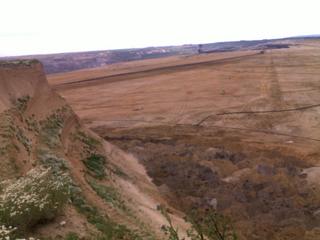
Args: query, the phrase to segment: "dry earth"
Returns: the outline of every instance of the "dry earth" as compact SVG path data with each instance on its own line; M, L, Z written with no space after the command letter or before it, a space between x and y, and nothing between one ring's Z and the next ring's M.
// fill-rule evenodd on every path
M174 207L187 212L191 207L205 208L212 204L219 211L231 216L239 233L240 239L319 239L320 218L319 214L320 204L319 186L320 174L320 128L319 124L320 110L320 40L296 40L289 49L268 50L263 53L256 51L245 51L184 56L139 61L114 65L98 69L92 69L63 74L49 75L49 82L71 105L84 124L109 141L131 153L143 163L149 175L160 191Z

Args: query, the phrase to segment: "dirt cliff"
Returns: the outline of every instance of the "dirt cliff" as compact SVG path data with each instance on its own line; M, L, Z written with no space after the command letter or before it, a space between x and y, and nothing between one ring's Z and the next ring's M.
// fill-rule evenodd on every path
M41 168L48 168L58 177L66 175L71 179L68 187L69 201L55 216L43 219L39 218L23 228L19 226L16 233L20 237L31 237L62 239L74 236L85 239L157 239L161 237L160 228L166 221L157 210L157 205L165 202L147 175L145 170L132 155L128 155L116 147L100 138L82 125L79 119L65 100L49 87L41 63L35 60L0 62L0 177L1 183L0 194L4 194L11 186L18 186L14 182L26 182L30 177L30 170ZM173 216L174 221L183 228L183 220L177 216ZM2 226L6 225L4 218L0 219ZM22 190L29 191L30 185ZM35 210L39 206L33 206Z

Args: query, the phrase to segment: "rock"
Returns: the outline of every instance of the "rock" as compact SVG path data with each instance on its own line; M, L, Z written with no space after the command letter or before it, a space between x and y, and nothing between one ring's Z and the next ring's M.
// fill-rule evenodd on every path
M205 155L206 160L214 160L215 158L216 153L220 150L219 149L212 147L211 147L207 149L206 148Z
M303 239L308 240L313 240L318 239L318 238L320 235L320 228L318 227L314 228L313 229L308 231L305 234L305 238Z
M306 173L302 173L298 175L300 176L299 177L303 179L306 179L308 175Z
M239 181L241 177L246 175L250 173L251 171L251 169L247 168L243 168L245 169L241 169L236 171L232 173L232 175L222 179L222 181L229 183L235 182Z
M143 151L146 149L143 147L139 146L135 146L134 149L136 151Z
M144 109L143 107L136 107L132 110L135 111L140 111Z
M64 227L66 225L66 221L62 221L59 223L60 227Z
M313 167L304 169L303 170L300 174L301 176L301 174L305 174L307 175L306 180L307 180L309 184L316 185L320 185L320 168L319 166L315 166L317 167Z
M214 147L210 147L208 148L207 148L205 152L210 153L214 153L214 154L219 151L219 149Z
M313 211L313 216L317 218L319 221L320 219L320 209L316 210L314 213Z
M214 209L216 210L217 208L218 200L215 198L214 198L210 200L208 204Z
M158 188L160 192L164 195L170 195L171 193L171 189L165 184L161 184Z
M270 166L263 164L258 164L256 167L257 172L262 175L269 176L275 175L276 172L274 168Z

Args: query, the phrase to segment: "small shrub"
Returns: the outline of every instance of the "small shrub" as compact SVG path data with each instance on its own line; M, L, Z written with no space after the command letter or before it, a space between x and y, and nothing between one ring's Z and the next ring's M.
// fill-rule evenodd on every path
M237 236L233 227L230 219L222 214L218 213L213 209L209 209L204 213L200 213L194 210L187 215L186 220L191 223L192 228L188 230L188 236L193 240L237 240Z
M161 229L167 237L168 235L168 240L184 240L180 238L178 233L178 229L174 227L171 219L169 215L165 206L161 205L160 204L157 208L165 218L169 224L170 225L163 225L161 228Z
M8 110L0 114L0 137L8 139L10 139L13 137L14 137L15 132L15 128L14 119L11 113Z
M40 135L41 139L45 144L51 148L53 148L57 147L61 145L61 138L60 140L62 130L64 126L65 121L67 117L70 113L70 109L69 108L65 106L58 109L44 120L40 121L41 128L40 131Z
M113 167L110 169L114 174L115 174L120 177L124 178L128 178L130 177L117 166L109 164Z
M88 182L89 184L98 195L107 202L112 204L113 206L123 210L127 210L127 207L126 207L124 202L121 198L120 194L118 193L116 189L110 186L106 186L98 183L97 181L93 180L88 180Z
M218 213L215 210L211 209L205 213L201 213L196 211L191 211L187 216L185 220L191 224L191 228L187 230L188 237L192 240L238 240L237 236L229 218L223 215ZM179 237L178 233L178 229L173 226L171 219L164 206L160 205L158 209L166 219L168 221L169 225L162 226L161 230L168 236L168 240L184 240Z
M81 142L85 144L88 149L87 150L91 152L96 150L97 146L101 145L101 142L97 139L93 137L92 137L85 133L81 131L79 131L76 136L76 138L80 140Z
M14 120L10 112L11 111L6 111L0 114L0 157L6 156L8 152L15 149L14 143L14 139L16 134L16 128L14 122Z
M1 240L4 239L9 239L9 240L15 237L17 228L15 227L10 226L8 227L4 225L1 225L0 228L0 238Z
M29 172L26 176L21 178L4 188L0 196L0 224L7 226L13 226L18 227L19 230L23 230L31 227L41 221L42 221L54 218L58 212L67 201L69 197L69 187L70 181L68 176L64 175L53 175L50 169L36 168Z
M103 179L106 175L105 170L105 166L106 160L104 155L94 153L90 155L90 156L83 160L84 163L87 168L93 176L99 179Z
M77 234L72 232L71 232L67 234L65 238L65 240L79 240L79 238Z
M62 171L63 172L69 169L69 165L67 161L63 158L56 155L56 153L55 153L49 149L44 147L37 149L37 157L40 163L44 166L51 169L53 173L58 173Z
M28 130L37 134L39 133L39 126L37 120L33 117L35 116L33 116L25 118L25 121L28 127Z
M18 111L22 113L27 109L28 103L31 98L29 98L31 97L27 95L25 96L24 96L20 98L17 99L15 103L15 106Z
M23 145L25 149L28 153L30 155L32 147L32 141L27 137L22 129L17 126L16 131L16 137L19 142Z

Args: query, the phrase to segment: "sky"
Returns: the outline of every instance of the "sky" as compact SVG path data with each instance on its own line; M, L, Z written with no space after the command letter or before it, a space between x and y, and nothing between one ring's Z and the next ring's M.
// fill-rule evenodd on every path
M267 39L301 35L320 34L320 27L319 0L181 0L0 0L0 56L5 56L83 51L174 45L240 40Z

